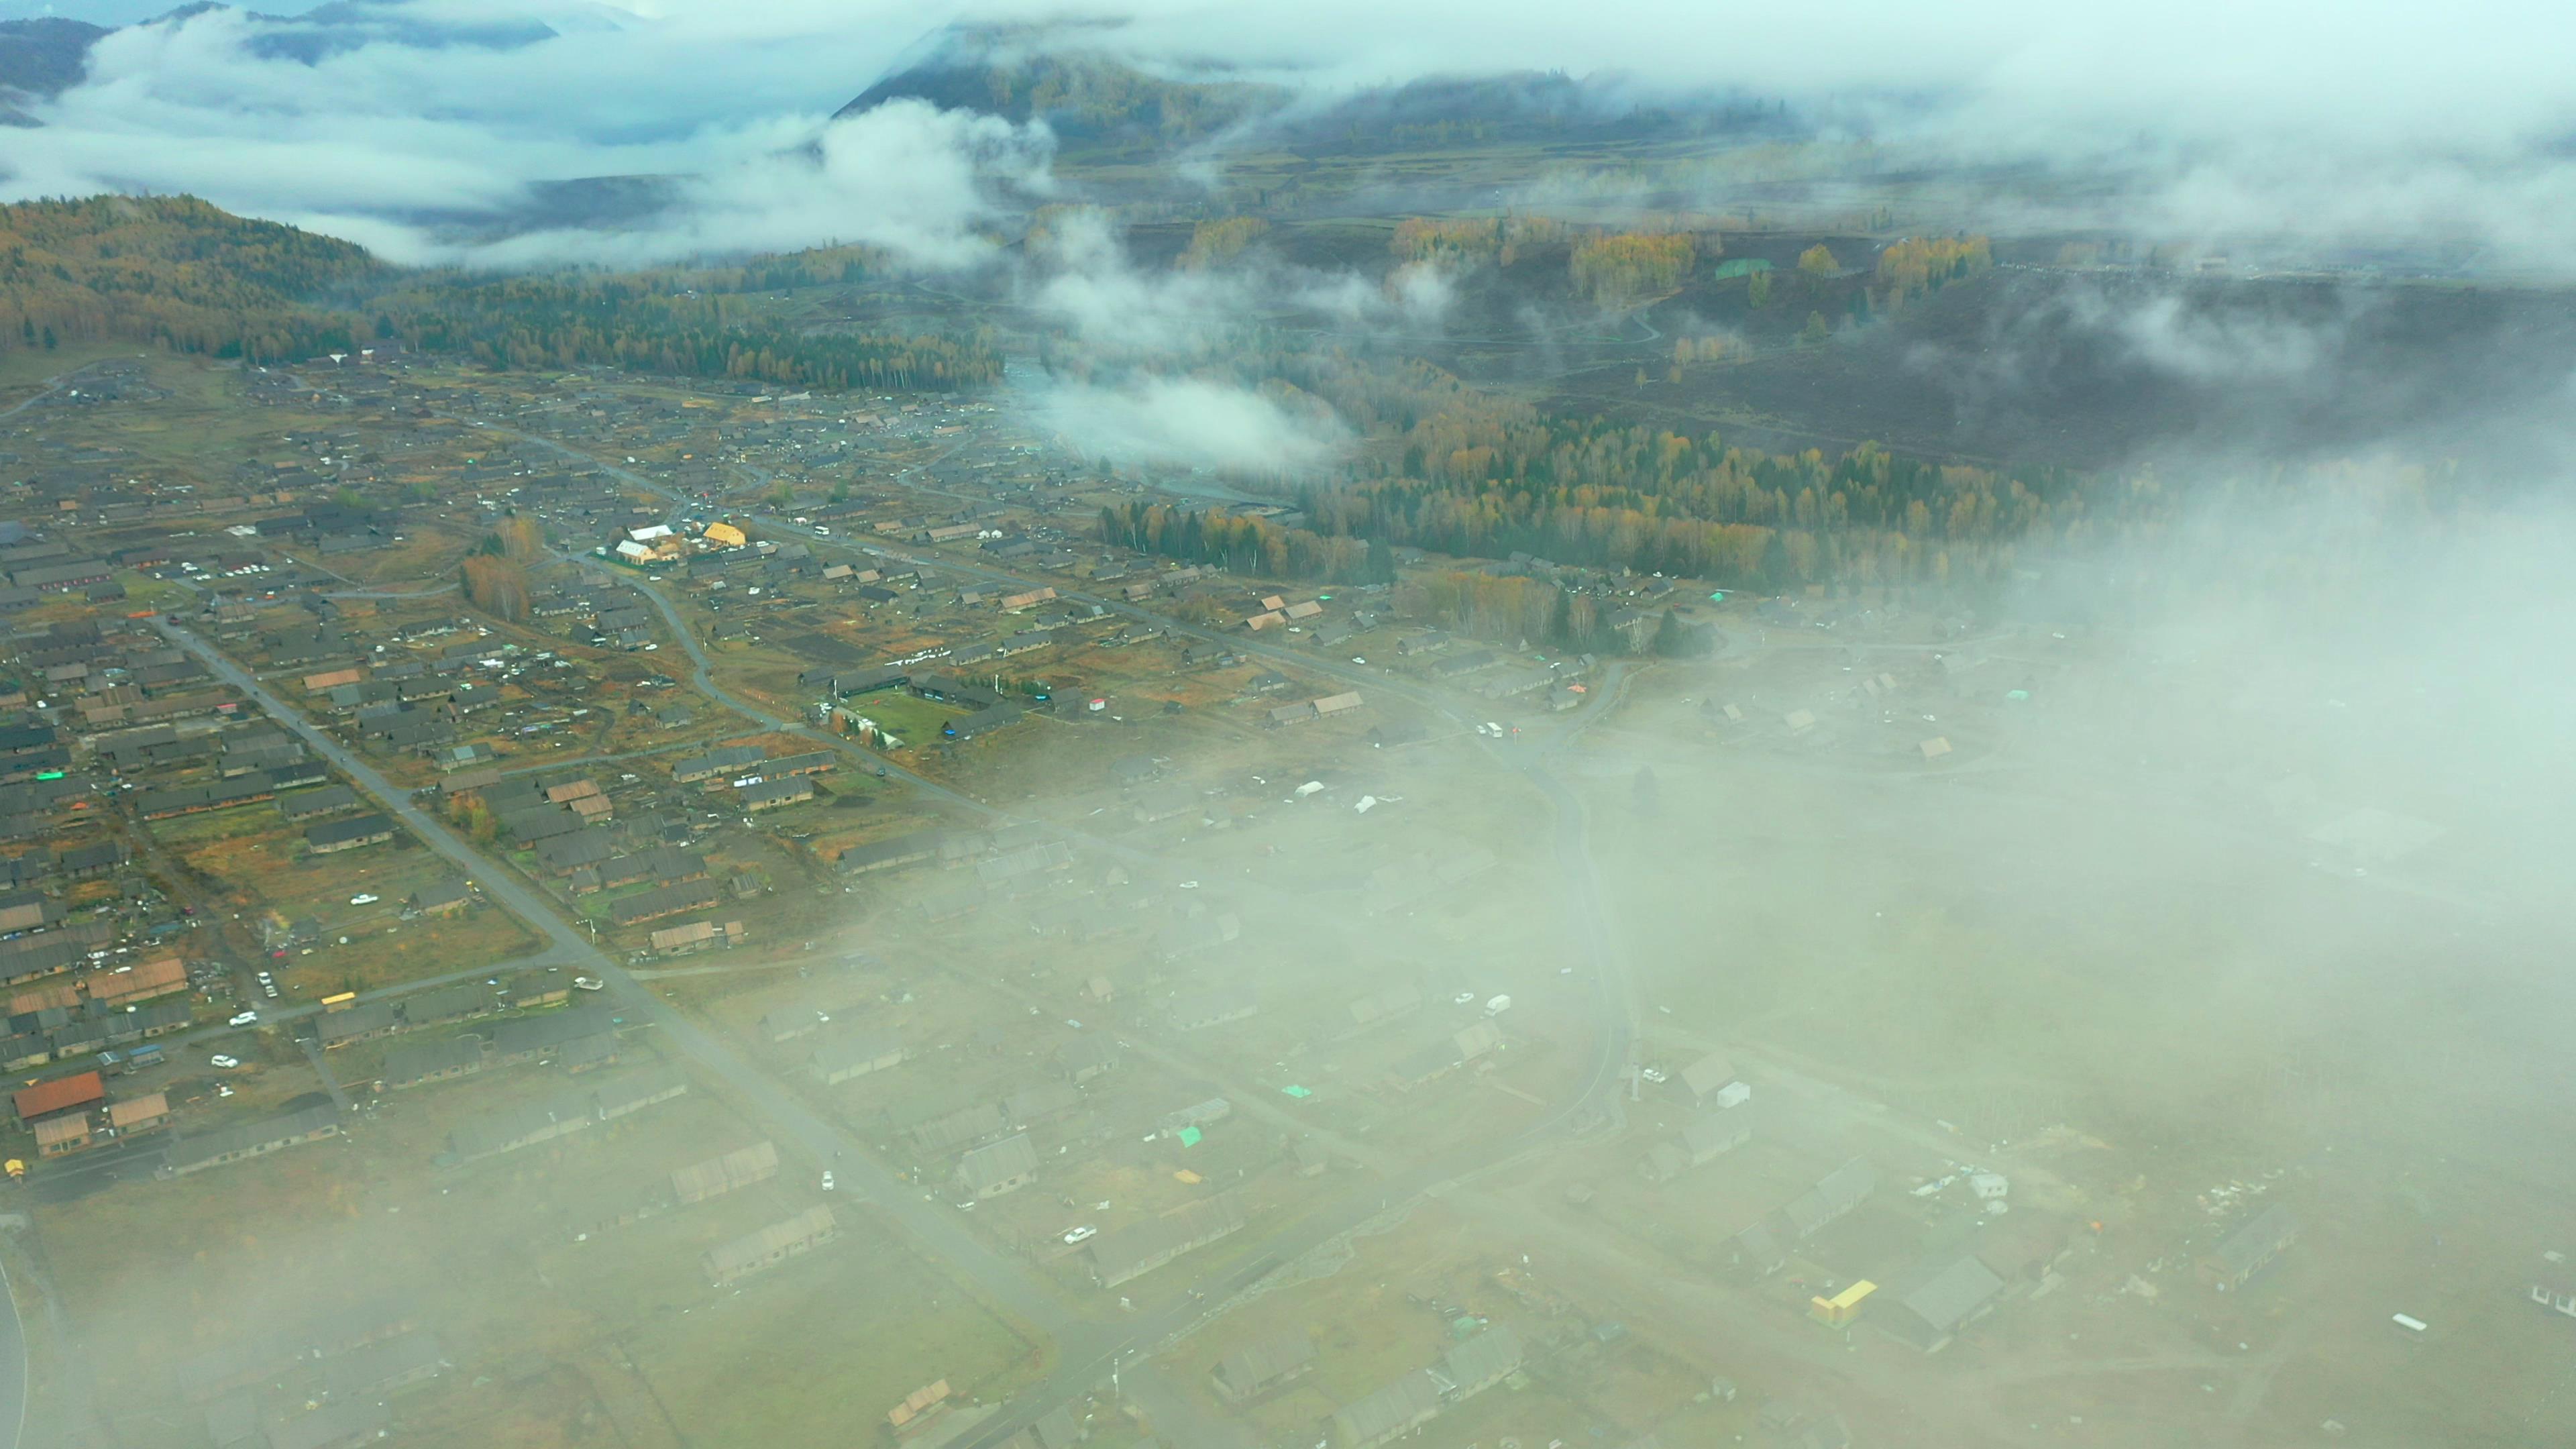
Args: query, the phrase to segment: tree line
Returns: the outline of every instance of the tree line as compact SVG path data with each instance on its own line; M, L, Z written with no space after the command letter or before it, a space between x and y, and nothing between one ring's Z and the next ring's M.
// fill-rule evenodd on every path
M554 369L598 365L816 389L950 390L987 384L1000 376L1001 354L990 337L803 331L748 294L864 278L882 259L867 247L830 247L716 267L670 268L627 274L492 279L449 271L415 272L385 266L354 245L275 224L235 217L193 197L99 197L0 206L0 349L52 349L68 342L141 342L177 351L270 364L396 339L415 350L463 354L491 367Z
M990 383L1000 376L1001 356L990 336L909 336L892 332L799 332L783 326L768 307L724 293L674 292L649 277L526 277L433 287L385 299L380 320L409 345L422 350L459 353L494 368L555 370L578 365L601 365L695 376L756 380L788 388L950 390Z

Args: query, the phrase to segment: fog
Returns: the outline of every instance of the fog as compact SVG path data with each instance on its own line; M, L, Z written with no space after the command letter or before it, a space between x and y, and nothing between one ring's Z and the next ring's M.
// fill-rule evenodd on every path
M614 268L863 242L894 266L796 315L990 332L1010 371L993 392L820 397L735 378L151 358L153 385L12 381L0 450L35 532L95 552L135 594L21 593L10 664L100 786L62 830L134 843L113 865L254 952L223 968L266 1022L188 1025L152 1083L185 1096L176 1137L34 1158L0 1253L31 1331L36 1444L494 1445L1248 1449L1255 1444L1920 1446L2540 1446L2564 1417L2568 1063L2576 558L2574 20L2562 7L1970 8L1141 7L1071 26L1050 8L419 1L288 20L217 10L118 32L0 153L10 196L185 189L427 265ZM1081 153L1046 122L906 100L835 114L944 22L1031 22L1012 43L1290 90L1290 121L1419 78L1561 67L1612 107L1743 92L1793 107L1817 177L1510 166L1427 182L1391 162L1222 256L1184 249L1261 158L1268 116L1212 140ZM1394 262L1383 233L1436 186L1474 187L1478 211L1909 205L1993 237L2006 265L1792 342L1806 292L1758 313L1731 294L1594 302L1558 272ZM299 797L167 817L99 741L192 785L241 773L180 747L267 714L401 826L403 854L319 854ZM460 920L526 931L400 959L437 921L331 939L423 863L477 886ZM1689 580L1615 566L1769 488L1749 562ZM1181 537L1232 512L1327 528L1339 503L1386 533L1194 554ZM521 618L447 596L507 551L508 514L547 530ZM721 516L757 543L630 569L597 541ZM1531 514L1562 492L1579 559L1497 526L1492 558L1389 545ZM211 1131L321 1102L335 1136L193 1163ZM380 726L411 703L504 748L488 781ZM9 860L37 901L121 909L50 836ZM1929 461L1920 523L1858 529L1881 454ZM2248 257L2231 268L2056 261L2060 239L2105 237ZM552 181L649 180L630 214L531 223ZM232 691L218 716L143 742L137 701L186 698L196 660ZM435 973L511 989L435 1026L390 1015ZM135 639L93 690L48 626L79 617ZM542 729L478 725L543 693L512 668L589 671ZM1567 418L1603 423L1515 474L1476 462ZM1655 474L1711 434L1744 450L1689 482ZM417 1380L360 1373L383 1342L427 1353ZM1754 246L1887 239L1783 221ZM2329 273L2322 258L2386 248L2446 256ZM1355 1409L1392 1390L1410 1419L1379 1438ZM673 1080L688 1090L612 1114L619 1091ZM1153 552L1115 530L1159 503ZM325 544L353 497L378 520Z

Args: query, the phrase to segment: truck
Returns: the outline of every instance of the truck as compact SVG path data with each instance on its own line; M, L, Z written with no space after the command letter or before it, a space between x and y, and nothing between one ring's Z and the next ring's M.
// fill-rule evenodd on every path
M135 1047L121 1051L113 1050L100 1052L95 1060L101 1070L115 1074L128 1074L161 1064L165 1058L164 1047L154 1044Z
M1489 1017L1497 1017L1511 1008L1512 1000L1508 994L1501 994L1488 999L1484 1010Z

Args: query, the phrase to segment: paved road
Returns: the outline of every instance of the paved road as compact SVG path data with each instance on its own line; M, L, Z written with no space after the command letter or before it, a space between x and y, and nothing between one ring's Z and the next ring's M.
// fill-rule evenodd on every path
M505 867L483 858L473 847L411 801L410 795L264 687L245 670L188 630L157 620L155 627L295 733L436 851L473 876L485 891L549 939L550 952L606 980L611 1001L627 1018L652 1024L673 1046L733 1089L815 1164L831 1164L848 1197L864 1196L882 1208L923 1246L970 1277L1003 1309L1062 1342L1083 1337L1073 1316L1016 1263L1000 1256L908 1184L866 1158L860 1143L823 1121L683 1014L636 981L615 959L600 951Z
M1620 1119L1619 1092L1637 1035L1634 994L1589 854L1583 803L1545 768L1613 705L1628 676L1615 669L1581 718L1542 747L1539 735L1510 745L1479 741L1496 764L1523 772L1554 808L1556 849L1572 893L1577 932L1599 1006L1594 1062L1577 1093L1539 1123L1503 1143L1478 1145L1423 1163L1389 1181L1364 1188L1278 1234L1259 1258L1216 1284L1200 1280L1159 1306L1148 1305L1106 1324L1081 1322L1048 1301L1050 1312L1022 1314L1056 1338L1058 1366L1042 1384L1024 1393L957 1449L991 1449L1060 1404L1088 1392L1117 1368L1123 1388L1147 1411L1184 1419L1190 1432L1205 1434L1207 1426L1182 1395L1141 1362L1122 1366L1202 1321L1210 1304L1221 1302L1388 1208L1558 1138L1567 1128ZM1380 670L1174 620L1129 603L971 563L810 534L779 518L755 514L754 519L782 535L807 537L817 549L834 549L997 582L1051 586L1064 599L1413 701L1466 732L1473 718L1443 696L1411 686ZM885 761L845 740L772 715L731 695L714 682L709 658L685 620L658 587L643 587L691 660L694 685L713 699L772 729L824 741L933 795L987 816L1008 814ZM917 1234L986 1286L1026 1283L1017 1266L986 1251L939 1210L926 1214L954 1232ZM677 504L686 502L668 487L550 439L483 423L487 430L532 441ZM971 1255L945 1252L943 1238L962 1237L975 1246ZM618 969L615 980L634 991L634 980ZM1093 841L1126 855L1128 848Z

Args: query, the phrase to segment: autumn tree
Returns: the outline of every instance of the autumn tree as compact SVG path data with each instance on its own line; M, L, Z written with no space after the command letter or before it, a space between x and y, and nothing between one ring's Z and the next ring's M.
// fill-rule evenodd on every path
M1268 223L1259 217L1236 216L1197 223L1189 243L1178 259L1177 265L1186 270L1202 270L1235 258L1268 231Z
M529 574L523 565L499 553L468 555L461 564L464 595L473 606L506 621L521 621L528 616L530 600Z
M1817 243L1801 253L1797 262L1798 272L1812 284L1833 278L1842 270L1826 244Z
M1568 259L1572 278L1577 290L1599 305L1612 306L1676 290L1691 271L1697 254L1693 237L1682 234L1623 234L1590 239L1577 244Z

